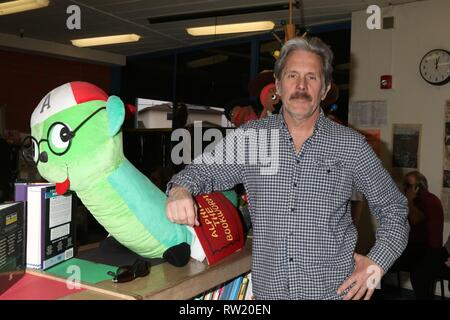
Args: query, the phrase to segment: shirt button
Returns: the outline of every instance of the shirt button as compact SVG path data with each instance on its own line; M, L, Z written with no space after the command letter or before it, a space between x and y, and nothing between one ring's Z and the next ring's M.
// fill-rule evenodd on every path
M290 260L288 261L293 262L293 258L292 257L288 259Z

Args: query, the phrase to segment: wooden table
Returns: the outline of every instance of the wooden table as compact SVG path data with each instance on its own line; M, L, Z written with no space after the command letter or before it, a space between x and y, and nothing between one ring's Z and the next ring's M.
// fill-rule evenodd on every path
M81 284L81 286L87 290L61 298L64 300L84 300L135 299L139 300L144 299L157 299L161 300L178 299L190 299L204 292L251 270L251 239L248 239L244 248L214 265L210 266L205 262L201 263L192 259L187 265L181 268L173 266L167 263L163 263L152 267L149 275L126 283L114 283L110 280L106 280L95 284ZM47 274L43 271L31 271L31 272L62 281L66 281L66 279Z

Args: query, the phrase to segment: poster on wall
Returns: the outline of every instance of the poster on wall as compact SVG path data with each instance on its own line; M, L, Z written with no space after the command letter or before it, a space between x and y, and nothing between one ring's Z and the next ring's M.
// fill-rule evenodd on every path
M404 168L419 169L419 150L421 130L421 124L393 124L393 154L392 163L393 167Z
M441 202L443 207L444 213L444 220L450 222L450 189L448 188L444 188L442 189Z
M450 100L446 102L445 113L445 126L444 141L443 166L444 164L443 173L443 179L441 200L444 210L444 217L446 221L450 221Z
M450 101L447 101L446 105L445 116L445 128L444 149L444 157L443 161L444 165L444 170L450 170Z

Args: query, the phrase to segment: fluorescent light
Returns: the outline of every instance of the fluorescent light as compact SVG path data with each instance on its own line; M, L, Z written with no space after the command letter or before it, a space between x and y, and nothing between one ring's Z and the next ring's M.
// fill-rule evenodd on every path
M215 35L220 34L238 33L245 32L253 32L271 30L274 28L275 24L271 21L257 21L259 22L240 23L234 24L218 25L214 25L202 27L195 27L186 29L188 33L193 36Z
M126 34L122 35L118 35L108 36L89 38L70 40L74 46L81 47L97 46L121 43L132 42L139 41L140 37L139 35L133 34Z
M0 3L0 15L6 15L21 12L40 8L48 6L50 1L48 0L17 0L15 1L11 1L3 3Z

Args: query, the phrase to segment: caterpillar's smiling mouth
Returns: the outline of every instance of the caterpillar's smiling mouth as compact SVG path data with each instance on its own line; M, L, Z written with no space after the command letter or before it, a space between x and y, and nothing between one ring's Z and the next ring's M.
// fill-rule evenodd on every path
M56 191L58 195L62 195L65 194L70 187L70 180L69 178L68 167L66 163L67 171L67 176L64 182L57 182L56 185Z

